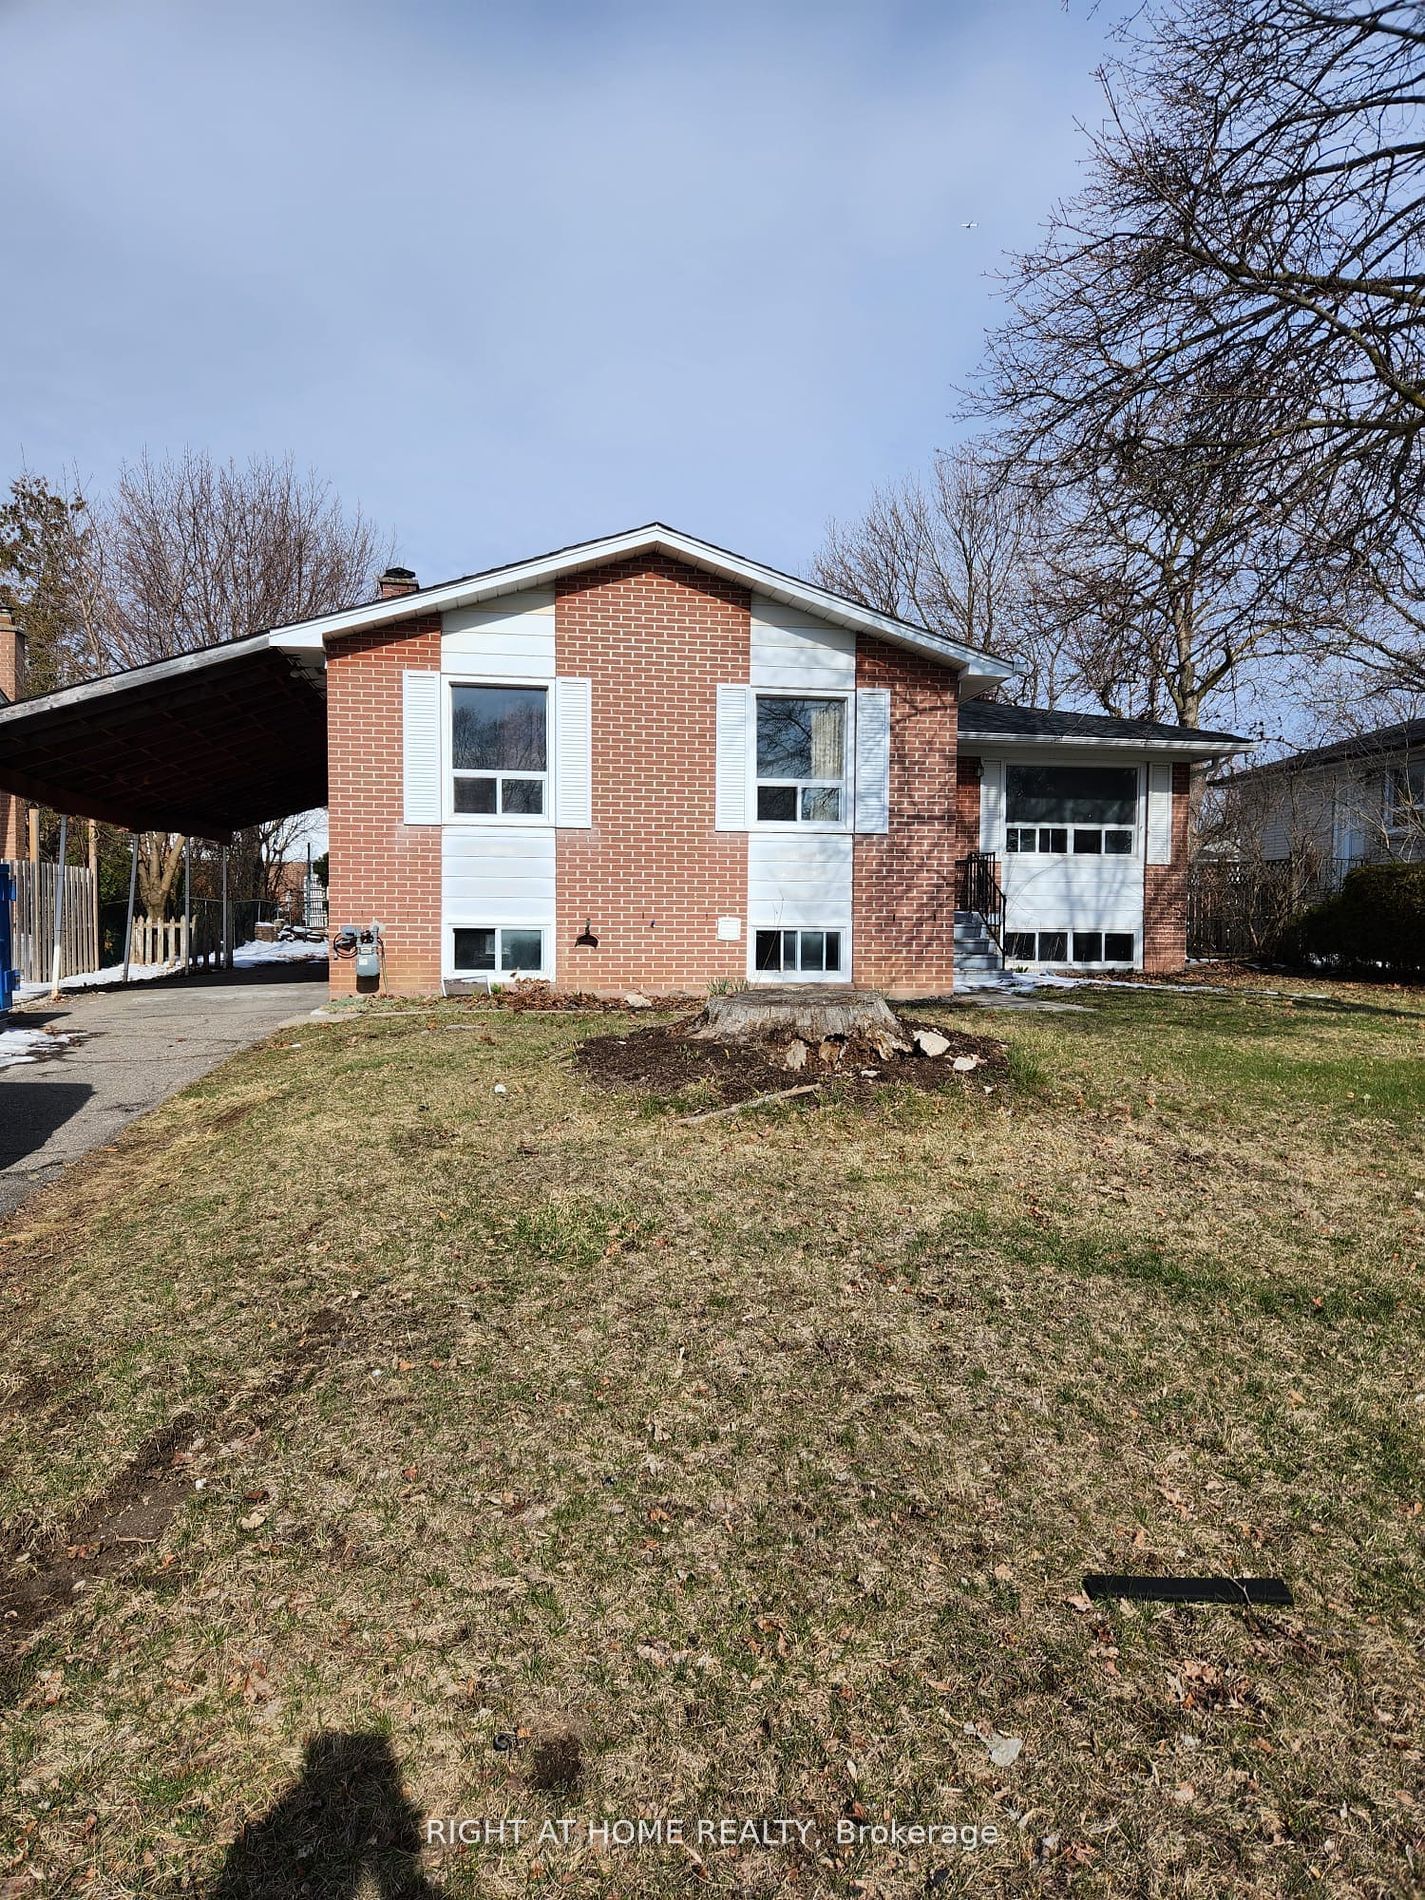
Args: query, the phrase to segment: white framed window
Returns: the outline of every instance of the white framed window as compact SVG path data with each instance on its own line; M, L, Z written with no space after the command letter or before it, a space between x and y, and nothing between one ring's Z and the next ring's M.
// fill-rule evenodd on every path
M815 696L759 692L755 696L755 810L757 824L846 829L850 821L847 761L849 725L847 696Z
M545 974L545 949L546 933L542 928L458 924L451 927L450 970L455 977L499 981L517 976L536 977Z
M1006 961L1011 964L1023 963L1056 964L1084 967L1099 965L1132 966L1135 960L1136 939L1133 932L1069 929L1006 931L1004 947Z
M549 822L549 692L545 685L458 680L449 680L449 813L455 819Z
M1011 764L1005 767L1005 849L1008 854L1127 856L1135 854L1139 796L1138 767Z
M844 972L845 933L837 928L765 928L753 932L753 971L758 976L778 975L794 977L842 979Z

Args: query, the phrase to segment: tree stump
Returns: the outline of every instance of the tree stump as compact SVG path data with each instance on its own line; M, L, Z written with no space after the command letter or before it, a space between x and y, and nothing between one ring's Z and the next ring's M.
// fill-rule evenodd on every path
M869 1045L883 1056L909 1052L911 1045L900 1023L881 993L839 986L810 984L751 988L726 995L710 996L703 1014L688 1032L690 1038L740 1043L752 1042L785 1045L801 1042L812 1050L830 1043L858 1042Z

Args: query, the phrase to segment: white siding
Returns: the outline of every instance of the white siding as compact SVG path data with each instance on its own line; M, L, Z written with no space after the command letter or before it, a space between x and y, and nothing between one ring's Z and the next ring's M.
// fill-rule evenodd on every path
M555 967L555 835L552 827L470 827L447 824L442 831L442 898L444 974L451 975L451 932L454 925L542 927L546 932L546 968L552 975Z
M453 610L443 615L442 668L445 673L486 675L496 678L531 679L553 678L555 667L555 606L553 589L539 589L513 595L491 606Z
M754 831L749 836L748 883L749 933L757 928L838 926L849 930L852 912L853 839L849 834Z
M855 682L855 635L848 630L815 621L804 612L763 596L753 596L751 618L750 683L756 688L802 691L851 691Z
M403 821L407 824L439 824L442 813L441 790L441 740L440 677L436 673L405 670L402 678L403 780Z
M1137 856L1083 856L1051 857L1034 854L1009 854L1000 861L1006 900L1006 925L1009 930L1064 929L1131 931L1137 936L1141 933L1143 904L1143 864Z

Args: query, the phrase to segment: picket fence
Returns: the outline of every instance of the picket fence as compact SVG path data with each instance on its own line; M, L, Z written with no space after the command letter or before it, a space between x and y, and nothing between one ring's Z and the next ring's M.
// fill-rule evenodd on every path
M64 876L60 947L60 977L93 971L98 965L98 941L94 876L86 867L37 864L21 860L10 865L17 883L12 915L12 939L14 962L24 983L49 983L53 972L54 914L57 879Z

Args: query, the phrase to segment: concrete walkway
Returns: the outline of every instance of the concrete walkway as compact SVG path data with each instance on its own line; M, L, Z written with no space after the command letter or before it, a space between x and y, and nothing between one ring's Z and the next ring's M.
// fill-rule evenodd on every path
M291 1018L304 1016L326 999L326 964L289 962L229 974L150 982L124 991L68 993L60 1005L28 1008L9 1019L14 1026L50 1028L83 1037L44 1061L0 1069L0 1219L56 1176L66 1165L113 1138L123 1126Z

